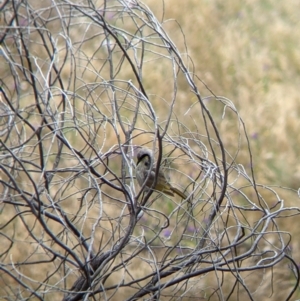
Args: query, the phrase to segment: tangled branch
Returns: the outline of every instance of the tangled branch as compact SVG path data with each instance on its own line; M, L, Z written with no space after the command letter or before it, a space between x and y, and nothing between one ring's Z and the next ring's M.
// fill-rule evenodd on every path
M276 189L256 183L252 163L251 151L245 127L233 103L226 98L214 95L190 67L191 59L180 51L164 29L164 22L158 20L147 6L137 1L106 1L97 7L91 0L84 3L64 0L35 2L25 1L4 1L1 14L1 66L5 66L1 82L0 125L1 213L1 295L10 300L23 298L77 300L97 299L110 300L172 300L191 297L228 300L236 292L254 301L254 292L264 285L272 285L271 277L265 277L284 262L290 264L286 271L293 278L285 299L290 301L299 283L299 270L290 254L289 245L291 237L289 232L282 230L279 220L300 213L298 208L286 207ZM154 150L159 165L169 172L170 180L189 196L186 200L172 198L152 190L145 193L135 184L136 147L142 145ZM226 150L220 123L225 117L237 123L237 144L234 151ZM240 164L238 158L242 145L247 151L249 168ZM158 89L155 74L162 74L165 81L162 91ZM179 86L184 87L185 95L179 94Z

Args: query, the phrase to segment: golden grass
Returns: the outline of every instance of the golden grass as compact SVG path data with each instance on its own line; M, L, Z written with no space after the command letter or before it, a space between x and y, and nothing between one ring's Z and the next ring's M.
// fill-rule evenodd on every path
M291 187L297 189L299 180L299 165L298 161L299 147L299 99L298 86L300 65L299 54L299 33L297 29L298 19L296 12L299 8L299 3L295 1L287 3L276 3L272 1L231 1L229 5L218 1L189 1L184 5L174 5L174 1L166 1L166 18L172 18L178 21L184 31L187 47L195 65L196 72L215 94L225 96L233 101L245 123L251 139L251 144L254 155L256 176L259 181ZM224 139L230 141L235 139L228 128ZM176 41L176 33L170 30L171 37Z

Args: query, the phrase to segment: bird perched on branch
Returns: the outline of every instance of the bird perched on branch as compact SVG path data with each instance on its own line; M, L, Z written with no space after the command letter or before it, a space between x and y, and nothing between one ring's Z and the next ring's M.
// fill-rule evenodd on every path
M171 185L168 181L163 171L161 170L158 171L157 179L155 187L152 187L155 180L156 172L156 168L154 164L154 159L153 152L149 149L145 148L141 148L137 154L137 158L136 177L139 185L142 187L145 181L147 180L146 185L147 189L151 188L164 193L170 196L174 196L174 193L181 197L182 199L186 199L187 197L183 192L176 188ZM150 170L151 165L152 169ZM149 174L150 171L150 176Z

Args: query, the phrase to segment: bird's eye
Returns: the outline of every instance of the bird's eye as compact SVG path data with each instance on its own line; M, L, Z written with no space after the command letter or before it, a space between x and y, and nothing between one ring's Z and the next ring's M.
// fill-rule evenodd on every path
M150 165L149 164L146 160L145 165L146 166Z

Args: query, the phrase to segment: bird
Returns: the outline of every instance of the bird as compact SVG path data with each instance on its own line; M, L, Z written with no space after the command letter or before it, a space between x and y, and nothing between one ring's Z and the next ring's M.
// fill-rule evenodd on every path
M156 168L153 163L154 163L154 159L153 152L149 149L145 148L141 148L137 154L136 178L140 187L142 187L147 179L147 181L145 185L148 189L151 188L164 193L165 194L173 197L175 193L183 199L185 199L188 197L182 191L172 186L167 179L164 173L161 169L158 172L157 179L155 187L152 187L155 180L156 172ZM149 171L152 164L152 168L149 176Z

